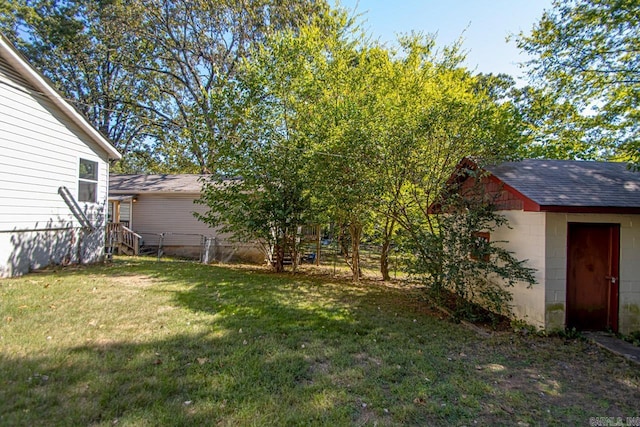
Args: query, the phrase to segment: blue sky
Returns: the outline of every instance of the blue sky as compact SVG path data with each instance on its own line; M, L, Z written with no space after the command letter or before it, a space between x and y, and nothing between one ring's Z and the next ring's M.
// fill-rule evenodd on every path
M383 42L394 42L398 33L407 33L413 30L428 33L437 33L437 45L442 47L451 44L462 36L463 46L467 52L467 67L478 72L506 73L518 78L524 73L516 64L527 60L512 41L508 43L504 40L510 33L529 32L542 15L543 11L551 8L551 0L340 0L340 5L351 10L355 9L363 14L360 18L369 34Z

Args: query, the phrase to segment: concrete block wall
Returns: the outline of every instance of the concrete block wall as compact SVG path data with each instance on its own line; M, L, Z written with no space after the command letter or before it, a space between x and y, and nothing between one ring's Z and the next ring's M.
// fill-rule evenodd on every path
M518 260L527 260L526 266L536 269L535 276L537 283L530 287L525 283L519 283L509 289L513 294L512 311L514 317L540 328L545 328L545 288L544 284L546 279L545 230L545 214L538 212L510 211L499 212L507 217L509 227L502 227L494 231L490 237L491 241L504 241L508 243L498 243L513 253Z

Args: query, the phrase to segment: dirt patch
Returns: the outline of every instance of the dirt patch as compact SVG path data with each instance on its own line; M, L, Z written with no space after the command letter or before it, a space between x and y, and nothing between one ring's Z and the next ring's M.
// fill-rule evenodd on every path
M139 288L146 288L151 287L156 284L155 279L145 275L119 275L110 277L110 281L118 284L131 286Z
M365 353L358 353L353 356L354 361L356 366L360 366L364 367L371 366L382 366L382 360L378 358L372 357Z

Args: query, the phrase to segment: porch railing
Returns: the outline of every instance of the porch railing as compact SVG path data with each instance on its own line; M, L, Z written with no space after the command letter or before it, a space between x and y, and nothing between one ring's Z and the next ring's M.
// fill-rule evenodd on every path
M107 249L116 250L120 253L131 255L139 255L141 236L121 223L108 223L106 230L106 245Z

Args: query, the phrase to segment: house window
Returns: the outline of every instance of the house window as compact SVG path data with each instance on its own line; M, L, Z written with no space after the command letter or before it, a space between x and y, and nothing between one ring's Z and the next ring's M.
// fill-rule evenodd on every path
M482 260L488 262L490 258L488 253L486 251L487 246L490 241L490 232L475 232L474 235L474 247L473 247L470 255L472 259L477 260Z
M96 162L84 159L80 159L79 164L78 201L85 202L96 203L97 201L98 168L98 163Z

